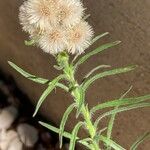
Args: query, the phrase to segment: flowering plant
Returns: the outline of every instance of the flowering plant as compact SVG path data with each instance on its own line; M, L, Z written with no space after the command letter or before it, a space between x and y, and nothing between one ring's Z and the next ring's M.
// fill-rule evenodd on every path
M103 142L105 149L125 150L126 149L113 141L111 136L114 122L116 114L124 111L131 110L136 108L149 107L150 105L148 101L150 99L150 95L142 96L138 97L124 98L131 89L131 88L126 92L118 99L110 101L94 106L91 110L85 100L86 92L89 86L99 79L109 76L123 73L128 72L134 70L137 66L131 66L109 70L96 74L94 73L102 68L107 68L111 66L105 65L100 65L91 70L84 78L80 84L75 78L75 75L79 66L85 62L91 57L107 49L117 45L121 42L117 41L110 43L105 44L86 54L83 54L85 50L91 45L101 38L107 35L108 33L101 34L93 38L93 30L86 20L85 9L82 4L80 0L26 0L20 8L19 18L24 31L30 34L30 40L25 42L26 45L36 45L41 48L44 52L48 53L54 56L56 60L57 64L53 67L62 73L51 81L48 79L44 79L28 73L13 63L12 62L8 62L11 66L25 77L33 81L38 83L47 85L47 89L43 93L40 98L38 102L33 116L35 116L44 101L49 94L56 88L60 88L72 95L73 100L72 104L68 107L63 116L59 129L53 126L43 122L38 122L43 126L59 134L60 148L62 147L63 137L70 138L70 143L69 150L75 150L75 143L77 142L83 145L88 149L93 150L98 150L102 149L102 145L100 145L100 142ZM82 116L82 120L77 123L71 133L64 131L66 123L69 117L69 114L76 108L76 118L79 119L79 116ZM139 144L146 138L149 137L149 133L146 133L131 146L131 150L136 149ZM81 127L88 131L89 137L82 139L77 136L78 132ZM110 117L110 121L108 122L108 126L104 129L99 129L99 124L101 120L106 117ZM96 111L105 109L106 108L114 108L103 113L94 121L92 117ZM75 57L71 61L70 54L75 54ZM62 83L65 79L66 83ZM107 131L106 136L104 131Z

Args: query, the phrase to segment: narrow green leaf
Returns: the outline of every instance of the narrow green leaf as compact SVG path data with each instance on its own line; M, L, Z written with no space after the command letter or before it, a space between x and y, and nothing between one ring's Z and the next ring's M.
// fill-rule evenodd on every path
M78 132L80 128L83 124L83 122L81 122L77 123L77 124L73 130L72 132L72 136L70 141L69 150L74 150L75 148L76 139Z
M60 133L60 129L57 128L51 125L40 121L39 124L48 129L54 132L59 134ZM80 138L79 137L75 137L77 138L75 139L80 141L77 142L85 146L89 149L91 150L89 144L87 142L83 142L78 139ZM64 131L63 134L63 136L69 139L73 138L72 137L71 133Z
M83 84L83 89L85 89L86 90L95 80L109 76L115 75L127 72L134 70L136 67L137 66L128 66L130 67L119 68L107 71L97 74L96 75L92 77L84 83Z
M77 119L80 114L82 110L82 107L84 103L85 99L85 93L82 88L81 86L80 89L80 98L78 107L76 117Z
M24 42L26 46L31 46L35 45L35 40L31 39L33 40L25 40Z
M75 71L77 67L83 63L89 58L94 55L98 54L99 52L103 52L102 51L112 47L119 44L120 42L121 41L116 41L114 42L105 44L99 47L85 55L78 60L74 67L75 67Z
M65 112L61 121L60 126L59 138L60 144L60 148L62 148L63 140L62 141L63 137L63 134L65 126L65 125L70 114L72 112L76 105L74 104L76 103L74 103L70 105Z
M103 37L109 34L109 32L106 32L97 36L92 40L92 45L94 43Z
M133 98L135 97L131 98L125 98L120 101L120 99L116 100L109 100L106 102L98 105L92 108L91 111L92 114L99 110L101 110L105 108L114 107L119 105L120 106L129 105L134 104L148 100L150 100L150 95L147 95L138 97Z
M43 93L40 98L36 106L35 113L34 111L33 117L36 115L39 109L46 98L53 90L56 86L56 85L59 81L60 80L66 77L63 75L61 75L59 76L54 79L53 79L51 83L48 87Z
M99 137L101 141L105 143L105 144L110 146L111 147L116 150L127 150L125 149L113 141L104 136L100 135L100 137Z
M111 115L108 125L107 134L107 138L110 139L111 139L112 132L114 123L116 117L116 113L115 113ZM131 91L132 87L132 86L120 97L120 101ZM115 107L114 110L117 110L118 109L120 105L119 105ZM110 148L108 145L107 150L111 150L111 146Z
M57 128L49 124L39 121L39 124L52 131L59 134L60 133L60 129ZM71 139L72 136L71 133L69 133L65 131L63 132L63 136L69 139Z
M8 64L19 73L26 78L37 83L44 84L51 84L50 80L38 77L36 77L36 76L29 73L25 71L21 68L17 66L17 65L12 62L8 61ZM61 88L65 90L66 91L70 90L67 88L69 87L67 87L61 83L57 83L56 85Z
M97 129L97 127L100 121L101 120L105 117L109 116L110 115L122 112L131 110L139 108L148 107L150 107L150 102L148 103L149 102L145 103L139 103L132 105L130 105L126 107L121 107L116 110L112 110L104 113L105 114L100 115L100 117L97 117L99 118L95 121L94 125Z
M91 70L84 78L85 79L86 79L90 76L95 72L100 69L105 68L111 67L108 65L100 65L96 67Z
M133 144L130 149L131 150L136 150L139 145L143 142L145 142L143 141L150 138L150 132L146 132L146 133L138 138Z

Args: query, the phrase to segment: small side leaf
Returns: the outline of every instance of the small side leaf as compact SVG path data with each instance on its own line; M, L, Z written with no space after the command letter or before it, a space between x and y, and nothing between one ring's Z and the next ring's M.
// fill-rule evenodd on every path
M110 139L111 139L112 133L113 128L116 116L116 114L112 114L109 121L107 131L107 138ZM120 97L120 101L131 91L132 87L132 86ZM114 110L117 110L118 109L120 105L119 105L115 107ZM111 150L111 146L110 148L108 145L107 150Z
M100 135L100 137L99 137L101 141L105 143L105 144L110 146L111 147L115 150L127 150L125 149L118 144L104 136Z
M53 90L56 86L56 85L59 81L60 80L66 77L63 75L61 75L57 77L53 80L52 81L50 85L48 87L43 93L40 98L36 106L35 113L34 111L33 117L36 115L39 109L46 98Z
M24 42L26 46L31 46L35 45L35 40L31 39L33 40L25 40Z
M85 99L85 93L83 89L82 88L81 86L80 89L80 96L79 105L77 111L76 117L77 119L80 114L82 109L82 107L83 106Z
M126 107L121 107L116 110L112 110L104 113L105 114L99 115L101 116L97 118L94 124L95 128L96 126L96 129L99 123L103 118L108 116L114 114L122 112L131 110L139 108L148 107L150 107L150 102L145 103L147 102L143 103L140 103L132 105L130 105Z
M57 128L51 125L40 121L39 124L48 129L54 132L59 134L60 133L60 129ZM78 136L77 138L76 136L76 140L79 140L78 143L82 144L83 145L89 149L91 150L89 145L85 140L84 142L80 141ZM69 139L73 138L72 137L71 133L64 131L63 134L63 136Z
M60 125L59 139L60 143L60 148L62 148L62 144L64 144L62 142L63 134L65 126L65 125L70 114L72 112L76 105L74 103L70 105L67 109L64 114L61 122Z
M91 70L84 78L85 79L86 79L90 76L95 72L100 69L105 68L111 67L108 65L100 65L96 67Z
M131 150L136 150L139 145L145 140L149 138L150 138L150 132L146 132L146 133L137 139L133 144L130 149Z
M80 128L84 123L83 122L79 122L75 127L72 132L72 136L70 141L69 150L74 150L75 148L76 139L78 132Z
M144 96L137 97L133 98L135 97L131 98L125 98L120 101L120 99L116 100L108 100L107 102L100 104L96 106L91 109L91 113L95 113L96 111L101 110L105 108L108 108L118 106L118 105L121 106L134 104L145 101L150 100L150 95L146 95Z
M94 43L103 37L109 34L109 32L105 32L105 33L99 35L94 38L93 37L92 44Z
M99 47L85 55L80 58L77 62L74 67L75 67L75 71L77 67L83 63L89 58L92 56L97 54L103 51L104 50L105 50L119 44L120 42L121 41L116 41L114 42L105 44Z
M21 68L17 66L17 65L12 62L8 61L8 64L19 73L26 78L34 82L42 84L51 84L51 81L47 79L41 78L31 74L25 71ZM69 89L69 88L61 83L57 83L56 85L61 88L65 90L66 91L70 90Z
M83 84L83 89L85 89L86 90L95 80L109 76L115 75L127 72L134 70L137 66L133 65L135 66L123 67L125 68L119 68L107 71L100 73L92 77L84 83Z

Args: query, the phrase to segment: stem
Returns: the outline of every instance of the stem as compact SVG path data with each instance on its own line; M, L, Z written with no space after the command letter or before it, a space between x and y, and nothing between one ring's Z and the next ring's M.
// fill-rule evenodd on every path
M63 71L65 75L66 75L68 80L71 94L73 97L76 103L76 105L79 109L79 103L81 95L81 93L79 89L79 87L81 88L77 81L75 80L74 71L74 67L70 64L69 63L69 59L64 59L64 56L61 62L61 55L59 58L58 64L61 65L59 64L63 65ZM87 105L84 103L82 106L81 113L83 117L84 121L86 125L87 126L85 126L87 130L89 133L89 135L93 142L92 143L94 150L100 150L99 145L99 144L95 138L96 134L96 126L95 128L94 124L91 119L91 115L89 110L88 109Z

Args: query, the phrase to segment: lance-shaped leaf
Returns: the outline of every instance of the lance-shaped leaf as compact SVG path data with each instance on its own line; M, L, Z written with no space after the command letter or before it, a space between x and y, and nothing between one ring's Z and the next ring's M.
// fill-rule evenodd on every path
M17 66L17 65L12 62L8 61L8 64L19 73L26 78L37 83L44 84L51 84L51 81L47 79L41 78L31 74L25 71L21 68ZM65 90L66 91L70 90L67 88L69 87L67 87L64 85L60 83L57 83L56 85L61 88Z
M116 116L116 112L115 114L112 114L109 121L107 131L107 139L111 139L113 127ZM131 91L132 87L132 86L120 97L120 101ZM116 110L118 109L120 105L118 105L113 109ZM107 150L111 150L111 147L109 146L108 145Z
M84 103L85 99L85 93L83 89L81 88L83 87L79 87L80 96L79 103L76 116L77 119L80 114L82 110L82 107Z
M98 54L99 52L103 52L102 51L112 47L119 44L120 42L121 41L116 41L114 42L105 44L99 47L85 55L80 58L77 62L74 67L76 71L76 68L83 63L89 58L94 55Z
M146 133L143 134L145 135L140 136L133 144L130 149L131 150L137 150L138 146L143 142L145 142L143 141L149 138L150 138L150 132L146 132Z
M115 75L127 72L134 70L136 67L137 66L130 66L128 67L120 68L107 71L97 74L89 79L90 80L85 81L85 83L83 83L83 89L86 90L95 80L109 76Z
M150 100L150 95L147 95L138 97L133 98L135 97L131 98L125 98L120 101L120 99L116 100L108 100L108 102L103 103L96 106L91 109L91 113L95 113L96 111L101 110L105 108L107 108L114 107L119 105L120 106L129 105L139 103L145 101Z
M103 37L109 34L109 32L104 32L106 33L103 33L99 35L94 38L93 37L92 44L94 43Z
M60 148L62 148L62 147L63 142L62 144L63 139L62 141L63 136L63 132L64 132L65 125L70 114L72 112L76 105L75 103L74 103L70 105L65 112L61 121L60 126L59 138L60 144Z
M110 139L109 139L106 137L102 135L99 136L100 141L104 142L105 144L110 146L111 147L115 150L127 150L125 149L118 144L113 141Z
M30 40L25 40L24 42L26 46L32 46L36 44L34 43L36 43L34 39Z
M72 132L72 136L70 141L69 150L74 150L75 149L75 145L78 132L80 128L84 123L82 122L81 122L77 123L77 124L73 130Z
M39 124L40 124L44 127L54 132L59 134L60 133L60 129L57 128L51 125L40 121ZM79 140L79 137L75 137L77 138L75 139L79 141L77 142L85 146L89 149L91 150L89 144L85 141L83 142ZM64 137L69 139L73 138L72 137L71 133L64 131L63 134Z
M111 66L108 65L100 65L96 67L91 70L84 78L85 79L86 79L98 70L103 68L107 68Z
M60 80L65 78L65 75L61 75L52 80L51 84L49 84L48 88L44 91L39 100L36 106L35 113L34 111L33 117L36 115L39 109L46 98L53 90L56 86L56 85Z
M150 107L150 102L145 103L147 102L143 103L139 103L132 105L130 105L125 107L121 107L116 110L112 110L104 113L105 114L99 115L101 116L97 118L94 124L95 128L96 126L96 129L99 123L103 118L108 116L114 114L122 112L131 110L139 108L148 107Z

